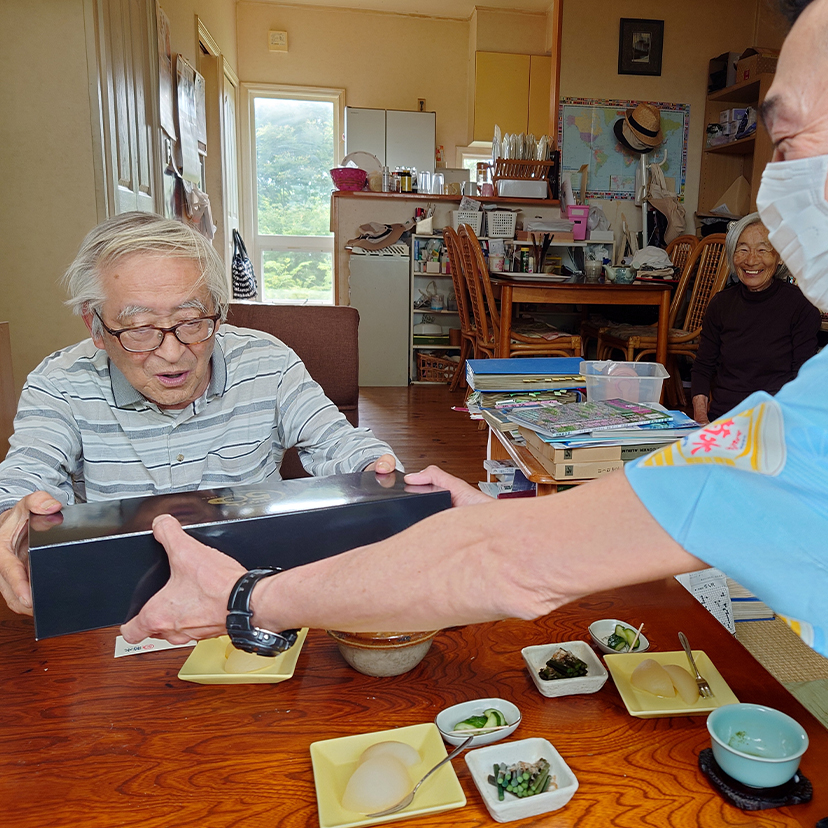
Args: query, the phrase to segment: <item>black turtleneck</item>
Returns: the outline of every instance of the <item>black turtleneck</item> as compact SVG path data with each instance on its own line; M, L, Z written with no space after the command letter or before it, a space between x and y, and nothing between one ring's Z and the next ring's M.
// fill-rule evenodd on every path
M692 369L691 395L712 396L709 413L711 421L730 410L755 391L762 390L775 394L785 384L795 378L801 365L816 353L818 332L821 320L820 313L803 295L797 286L781 280L774 280L767 289L757 292L750 291L740 282L724 290L711 299L704 319L699 348Z

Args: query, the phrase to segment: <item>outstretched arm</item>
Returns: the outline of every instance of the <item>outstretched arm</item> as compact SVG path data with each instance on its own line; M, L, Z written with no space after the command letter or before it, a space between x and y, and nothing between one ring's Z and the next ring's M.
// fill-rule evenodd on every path
M287 571L257 584L252 599L255 625L274 630L301 627L366 631L381 629L422 630L515 617L532 619L588 593L704 567L703 563L683 550L652 518L631 489L622 471L575 489L549 497L482 504L441 512L382 542ZM236 562L188 537L172 517L157 518L153 530L170 554L172 579L122 631L129 642L153 635L179 641L223 632L228 594L243 570Z

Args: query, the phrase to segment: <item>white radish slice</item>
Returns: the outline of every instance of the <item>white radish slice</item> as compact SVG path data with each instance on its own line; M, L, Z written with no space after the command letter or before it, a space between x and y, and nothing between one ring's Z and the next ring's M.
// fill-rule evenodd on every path
M374 744L367 748L361 755L359 760L360 764L369 759L382 756L390 756L396 758L407 768L412 767L420 763L421 759L420 755L415 748L408 744L398 741L389 740Z
M653 659L649 658L642 660L633 671L630 680L632 686L660 697L675 697L676 692L669 674L664 667Z
M398 803L411 791L412 786L409 774L405 766L397 759L391 756L386 755L367 759L358 766L348 781L342 801L343 808L356 813L367 814L384 810Z
M684 703L691 705L697 701L700 695L698 686L695 680L687 670L680 665L664 665L665 672L667 672L676 690Z

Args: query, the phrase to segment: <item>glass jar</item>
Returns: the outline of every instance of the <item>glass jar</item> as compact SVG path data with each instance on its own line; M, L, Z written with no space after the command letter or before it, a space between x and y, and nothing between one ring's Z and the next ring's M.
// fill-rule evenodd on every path
M488 163L482 162L477 163L477 194L483 196L494 196L494 191L492 176L491 167Z

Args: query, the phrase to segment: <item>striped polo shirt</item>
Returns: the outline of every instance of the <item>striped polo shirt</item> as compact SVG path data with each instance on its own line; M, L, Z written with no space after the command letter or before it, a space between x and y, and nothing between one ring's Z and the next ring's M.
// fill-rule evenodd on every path
M132 387L121 372L90 339L50 355L29 376L20 398L8 455L0 465L0 511L12 507L22 496L45 489L63 504L107 500L281 480L279 468L286 449L296 445L305 469L315 477L358 471L392 449L364 428L354 428L312 379L297 354L279 340L262 332L222 325L216 336L211 362L211 379L205 394L182 410L162 410Z

